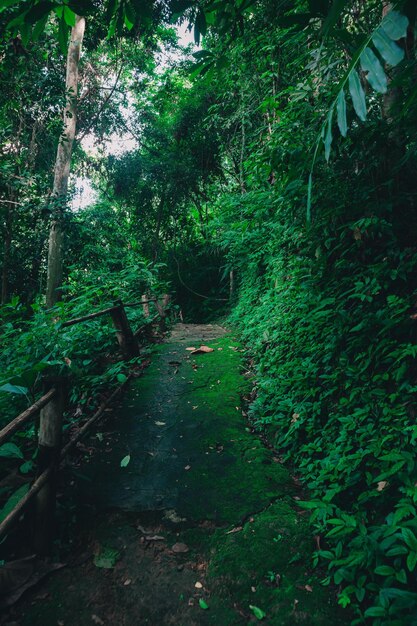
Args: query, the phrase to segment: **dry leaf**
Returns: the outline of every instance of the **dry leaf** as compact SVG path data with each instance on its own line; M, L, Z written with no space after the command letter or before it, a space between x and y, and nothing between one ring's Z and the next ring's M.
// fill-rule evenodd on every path
M197 349L194 347L186 347L187 352L188 351L193 351Z
M196 582L195 584L195 588L200 589L204 588L203 587L202 583L200 582Z
M153 541L163 541L166 539L162 536L154 535L152 536L147 536L145 537L146 541L152 542Z
M305 587L306 591L311 592L313 592L313 588L309 585L305 585Z
M388 484L388 482L386 481L379 481L377 484L377 489L375 489L379 492L383 491Z
M167 424L165 423L167 422L155 421L155 425L159 426L163 426Z
M214 349L204 345L201 345L198 349L194 349L191 353L192 354L209 353L214 351Z
M130 580L132 579L126 579L123 584L125 585L123 586L127 586L130 585L132 581Z
M226 534L230 534L238 532L242 530L243 528L242 526L238 526L226 532Z
M187 553L189 550L188 546L184 543L175 543L172 547L172 551L179 554L182 553Z
M90 617L92 617L92 621L96 624L100 625L98 626L102 626L104 625L104 621L98 616L94 614Z
M183 468L188 471L189 469L190 471L191 467L192 466L188 465Z

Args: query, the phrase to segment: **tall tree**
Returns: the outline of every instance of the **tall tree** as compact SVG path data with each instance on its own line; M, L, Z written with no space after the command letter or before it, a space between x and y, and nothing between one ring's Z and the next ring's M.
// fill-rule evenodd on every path
M85 17L76 16L75 24L72 28L68 49L66 69L66 91L67 99L64 111L64 128L58 144L54 173L54 179L52 196L55 207L55 214L51 225L49 237L48 266L46 297L46 303L48 307L54 306L59 297L59 290L62 282L63 264L63 219L67 197L72 151L76 131L77 113L78 79L81 50L85 29Z

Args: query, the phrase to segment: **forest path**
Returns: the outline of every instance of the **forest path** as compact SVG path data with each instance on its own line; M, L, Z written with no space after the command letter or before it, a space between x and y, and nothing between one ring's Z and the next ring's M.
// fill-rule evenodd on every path
M242 396L251 389L243 371L242 351L237 339L218 326L177 325L165 343L156 347L151 364L142 377L133 381L121 405L104 427L106 432L93 434L89 444L97 450L80 469L78 505L85 519L76 523L80 531L67 560L68 564L22 602L11 617L22 626L85 626L93 624L128 626L173 624L183 626L214 624L218 626L243 625L263 619L265 623L289 626L295 624L320 625L349 623L335 605L334 594L321 586L309 569L314 543L305 513L297 507L297 486L278 458L251 433L242 411ZM209 345L214 351L193 355L185 348Z

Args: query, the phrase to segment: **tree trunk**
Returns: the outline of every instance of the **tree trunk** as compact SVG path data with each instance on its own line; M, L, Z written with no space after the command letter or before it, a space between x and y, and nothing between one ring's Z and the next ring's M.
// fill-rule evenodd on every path
M13 208L9 205L6 211L5 226L4 248L3 251L2 281L1 290L1 304L5 304L9 298L9 271L11 251L12 235L13 213Z
M72 29L68 50L66 69L66 87L67 101L64 111L64 128L58 146L55 164L53 189L52 194L54 205L54 214L49 236L48 264L46 296L46 307L51 307L56 303L60 296L59 290L62 284L63 264L63 217L67 198L68 184L72 151L76 128L77 99L78 83L78 73L80 56L85 27L85 18L77 16L75 25Z

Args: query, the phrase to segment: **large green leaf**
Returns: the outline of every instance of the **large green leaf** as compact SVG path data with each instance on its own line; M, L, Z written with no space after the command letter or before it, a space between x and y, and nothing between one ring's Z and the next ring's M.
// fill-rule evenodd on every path
M11 443L6 443L0 446L0 457L7 458L18 458L23 459L24 457L20 449L15 444Z
M362 53L360 58L361 66L364 72L367 72L366 78L375 91L379 93L386 93L387 89L387 78L383 68L379 60L371 48L366 47Z
M362 86L360 80L357 70L352 70L349 75L349 90L351 95L354 108L358 116L362 121L366 121L367 114L365 94Z
M343 137L346 137L348 128L347 122L346 103L344 89L341 89L338 95L337 100L337 120L339 129Z
M30 24L33 24L42 19L46 15L50 12L55 5L55 3L48 1L41 1L33 6L29 10L25 16L25 21Z
M333 138L332 133L332 126L333 114L334 108L332 107L328 115L324 140L325 152L325 158L327 162L329 161L332 141Z
M67 51L68 38L69 30L67 25L63 16L62 16L59 22L58 37L59 44L60 46L61 52L65 55Z
M40 20L34 25L32 33L32 39L33 41L37 41L42 33L44 32L47 22L48 22L49 14L46 14L43 19Z
M409 21L407 17L399 12L394 10L392 10L385 16L382 22L381 27L385 32L390 39L395 41L400 39L406 37Z
M197 45L200 41L200 35L205 36L207 29L207 24L205 16L204 11L200 10L197 15L194 27L194 38Z
M311 222L311 216L312 198L313 176L312 172L310 172L308 181L307 202L306 220L308 224Z
M324 36L331 32L341 15L347 3L347 0L333 0L332 5L326 19L323 25L323 29Z
M372 40L376 48L383 58L389 65L394 66L401 62L405 55L404 49L400 48L394 41L393 42L382 28L378 28L372 36Z
M25 496L29 489L29 484L24 484L26 485L21 486L17 491L13 493L7 501L4 506L0 511L0 522L2 522L16 506L24 496Z
M71 27L74 27L76 22L76 14L69 7L65 6L64 7L64 11L63 13L66 24Z
M6 8L10 8L9 7L19 3L19 0L2 0L0 6L0 13L4 11Z
M28 388L23 386L15 385L9 384L11 383L6 383L0 387L0 392L2 391L4 392L11 393L19 395L26 395L28 392Z

